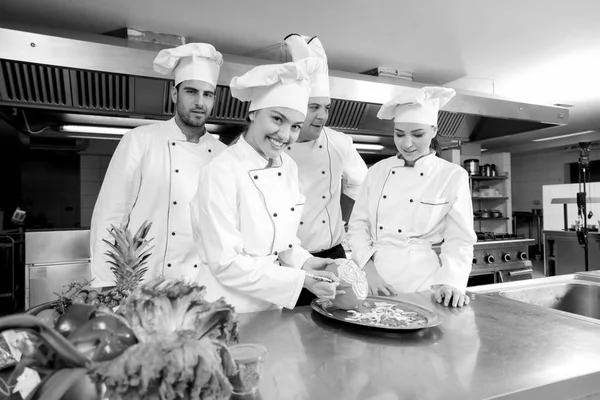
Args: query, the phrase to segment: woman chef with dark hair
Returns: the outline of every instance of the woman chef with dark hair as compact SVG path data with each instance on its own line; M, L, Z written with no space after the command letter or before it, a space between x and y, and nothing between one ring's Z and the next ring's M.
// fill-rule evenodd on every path
M464 293L472 264L473 248L476 238L473 226L473 211L468 176L463 168L435 156L435 152L429 147L437 132L438 110L455 96L455 91L447 88L427 87L404 93L383 105L377 116L381 119L394 119L394 140L399 155L381 161L371 167L356 201L349 223L348 238L353 257L366 273L371 293L393 294L397 292L412 292L432 289L437 301L447 306L462 306L469 303L469 298ZM443 241L440 256L432 249L432 245Z

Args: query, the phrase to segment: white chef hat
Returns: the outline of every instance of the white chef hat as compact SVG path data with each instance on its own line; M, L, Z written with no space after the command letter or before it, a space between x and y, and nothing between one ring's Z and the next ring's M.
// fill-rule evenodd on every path
M233 78L230 84L231 93L233 97L243 101L251 101L249 111L272 107L285 107L300 111L306 117L310 90L309 78L319 66L320 60L311 57L295 62L257 66L242 76Z
M394 119L394 122L406 122L423 124L437 126L438 122L438 111L452 99L456 93L454 89L439 87L424 87L422 88L405 92L397 96L383 105L376 116L380 119Z
M221 65L223 64L223 59L222 54L215 49L212 45L204 43L190 43L174 48L161 50L156 57L154 61L154 68L157 72L167 75L174 74L175 85L187 80L200 80L208 83L216 88Z
M326 54L322 44L317 37L310 37L297 34L292 34L287 36L284 40L292 57L293 61L298 61L304 58L311 57L315 57L321 60L322 62L319 68L311 77L310 86L311 84L311 97L331 97L330 90L328 67Z

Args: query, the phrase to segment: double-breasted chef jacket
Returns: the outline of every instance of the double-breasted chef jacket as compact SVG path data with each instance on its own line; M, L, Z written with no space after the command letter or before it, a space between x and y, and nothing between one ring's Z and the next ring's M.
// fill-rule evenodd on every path
M207 288L208 301L223 297L240 312L250 312L284 307L293 309L304 283L305 272L301 270L304 262L312 256L301 246L296 234L306 199L299 191L297 166L291 158L283 153L277 166L268 166L268 161L259 155L242 136L202 171L198 185L198 191L192 202L192 214L194 237L204 266L198 272L198 282Z
M125 134L113 155L94 209L91 227L91 263L95 286L110 286L114 284L106 252L109 248L101 239L111 240L108 230L112 225L126 224L134 235L146 219L153 223L147 238L153 239L150 244L153 248L147 264L146 280L161 275L175 278L186 277L195 279L200 263L193 239L189 204L196 192L200 170L211 160L227 147L207 132L200 139L198 143L189 143L173 119L163 122L139 127Z
M286 151L298 165L301 192L306 196L306 203L298 232L303 247L312 253L324 251L341 244L344 234L344 224L340 202L342 193L355 200L359 189L367 173L367 166L356 150L353 145L352 138L340 132L324 127L319 138L313 141L297 142L286 147Z
M350 219L348 233L348 243L356 262L363 268L372 256L377 271L384 280L400 292L411 292L430 289L431 285L447 284L464 291L472 265L473 249L476 238L473 227L472 203L467 173L463 168L437 157L432 153L417 160L414 167L407 167L404 160L396 156L385 159L372 166L361 189ZM440 257L432 250L432 245L443 241Z

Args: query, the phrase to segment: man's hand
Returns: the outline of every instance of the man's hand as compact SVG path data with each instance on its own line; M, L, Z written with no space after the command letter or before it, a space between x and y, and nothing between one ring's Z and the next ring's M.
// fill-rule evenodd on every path
M382 294L386 296L394 296L398 294L397 291L380 276L377 271L373 261L369 260L363 269L366 275L369 287L369 295L374 295L376 296Z

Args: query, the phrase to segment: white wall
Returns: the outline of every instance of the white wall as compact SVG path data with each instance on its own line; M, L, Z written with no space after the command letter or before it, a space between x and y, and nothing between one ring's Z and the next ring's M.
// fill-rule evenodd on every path
M579 184L564 184L560 185L543 185L543 205L544 223L543 221L544 230L562 230L564 227L564 209L562 204L551 204L552 198L570 198L575 199L579 188ZM587 212L592 211L594 215L592 218L587 220L588 225L600 225L600 203L587 203ZM567 204L568 228L575 224L577 217L577 208L576 204ZM587 185L587 198L600 198L600 182L595 182Z
M579 151L566 151L561 148L530 153L512 154L512 188L513 198L512 207L514 211L530 211L535 208L542 208L543 193L542 188L545 185L549 185L562 184L566 183L565 178L565 164L573 163L578 161L579 155ZM590 154L590 160L600 160L600 151L596 151L592 150Z

